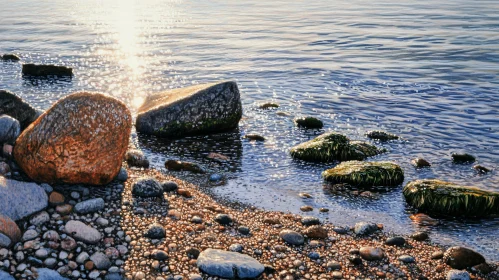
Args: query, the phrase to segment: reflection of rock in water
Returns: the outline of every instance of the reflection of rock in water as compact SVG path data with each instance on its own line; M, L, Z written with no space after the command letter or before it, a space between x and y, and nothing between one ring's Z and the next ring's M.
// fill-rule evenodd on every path
M166 159L173 159L185 161L192 161L197 162L204 166L217 170L228 172L232 172L241 171L242 167L242 159L243 151L240 132L237 128L235 131L207 135L193 136L177 139L170 139L160 138L139 133L137 135L137 144L147 155L154 165L159 165L163 166ZM216 153L228 157L228 159L223 161L218 159L213 159L210 153ZM158 154L163 158L157 158Z

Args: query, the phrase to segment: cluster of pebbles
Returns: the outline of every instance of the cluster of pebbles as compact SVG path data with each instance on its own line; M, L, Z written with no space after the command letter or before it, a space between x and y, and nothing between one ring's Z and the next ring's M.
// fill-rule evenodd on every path
M343 228L323 223L317 218L285 213L263 211L254 207L228 203L217 200L201 189L199 183L193 184L155 170L130 169L118 176L122 181L115 180L105 187L69 186L51 186L42 184L49 195L49 208L19 223L24 234L21 241L9 249L0 249L0 280L4 270L18 279L35 279L44 272L44 279L100 279L131 279L178 280L223 279L217 276L207 274L199 269L198 256L208 249L216 249L243 254L252 258L265 269L258 279L458 279L450 276L464 274L474 279L499 279L497 270L485 276L479 273L452 270L442 259L444 253L442 248L426 240L424 234L407 237L394 237L382 231L382 225L360 223L351 228Z

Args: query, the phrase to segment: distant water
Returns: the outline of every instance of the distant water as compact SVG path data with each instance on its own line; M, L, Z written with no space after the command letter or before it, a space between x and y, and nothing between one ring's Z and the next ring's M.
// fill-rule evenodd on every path
M19 63L0 63L0 87L20 94L35 106L44 109L60 97L77 90L90 90L106 92L128 103L134 110L148 93L194 84L224 79L236 79L241 89L245 113L238 132L178 140L174 142L139 136L137 141L159 168L166 158L179 158L208 164L204 158L208 152L217 151L232 157L229 163L212 169L231 178L227 185L214 189L217 194L270 209L297 212L300 206L307 204L332 209L328 214L311 213L340 225L353 225L356 221L367 220L383 223L388 230L405 233L419 229L410 220L411 209L405 204L400 187L378 194L377 200L347 195L333 195L323 190L320 173L332 164L311 164L289 159L288 149L323 132L298 130L293 126L292 117L277 116L274 111L261 111L256 108L259 102L273 100L293 116L314 115L325 121L325 130L336 130L354 139L366 140L363 134L369 130L380 129L400 135L404 140L381 145L390 151L372 160L393 160L404 168L407 180L422 178L438 178L499 192L499 170L486 175L476 174L469 165L459 166L450 163L450 152L463 151L476 155L480 164L497 170L499 161L499 2L454 0L440 1L337 1L327 0L305 1L185 1L177 0L65 1L5 0L0 6L0 52L17 52L25 62L66 64L75 68L73 80L28 80L21 77ZM441 221L441 225L431 228L433 239L444 244L462 244L476 248L491 260L499 260L499 219ZM430 170L415 171L409 160L420 155L434 164ZM265 143L251 143L240 139L247 132L260 133L268 139ZM303 201L296 195L303 191L313 194L313 200Z

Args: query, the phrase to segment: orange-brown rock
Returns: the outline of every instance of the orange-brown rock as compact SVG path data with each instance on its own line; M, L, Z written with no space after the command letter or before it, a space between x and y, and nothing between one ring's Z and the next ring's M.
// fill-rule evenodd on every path
M21 240L21 232L19 228L15 222L8 217L1 214L0 215L0 247L8 247L13 244Z
M66 183L75 184L80 183L98 185L106 184L116 177L120 169L128 145L131 128L131 114L125 104L111 97L98 93L81 92L72 94L58 101L23 132L16 141L13 154L17 163L28 176L35 181L51 183Z

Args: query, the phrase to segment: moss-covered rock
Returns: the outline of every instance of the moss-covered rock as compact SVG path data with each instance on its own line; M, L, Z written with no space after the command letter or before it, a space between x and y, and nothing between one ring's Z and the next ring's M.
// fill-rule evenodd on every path
M486 191L471 187L462 186L452 183L439 180L427 180L418 180L410 182L404 188L403 193L408 203L419 210L425 212L454 216L486 216L492 214L499 214L499 193Z
M334 184L345 183L359 187L386 186L393 186L401 184L404 179L404 174L402 169L396 164L389 162L373 162L351 161L347 161L341 163L334 168L324 171L322 175L325 180Z
M264 103L259 105L258 107L261 109L265 110L270 109L279 108L279 105L277 103L269 102L268 103Z
M294 120L294 121L298 127L301 127L311 129L319 129L324 127L322 126L324 126L322 121L314 117L302 117Z
M350 141L346 136L333 132L326 133L316 138L291 148L290 153L293 158L309 161L324 162L354 160L362 160L368 157L374 156L384 152L384 150L381 150L374 146L360 141Z
M366 135L368 138L382 141L386 141L399 139L400 138L396 135L392 134L382 131L371 131L367 133L366 134Z

